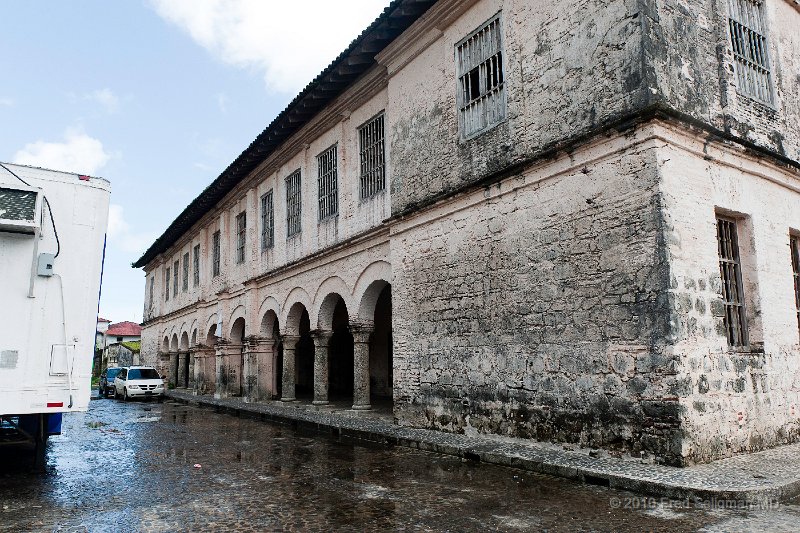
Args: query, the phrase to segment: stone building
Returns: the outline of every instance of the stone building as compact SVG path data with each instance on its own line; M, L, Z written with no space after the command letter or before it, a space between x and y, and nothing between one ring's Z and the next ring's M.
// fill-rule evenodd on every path
M800 440L800 282L798 278L800 213L800 3L796 0L563 0L554 4L529 0L396 0L257 137L178 217L135 265L147 273L142 358L163 366L177 385L253 401L276 398L325 404L332 398L351 398L355 410L391 400L397 424L470 434L487 433L650 453L661 463L686 465Z

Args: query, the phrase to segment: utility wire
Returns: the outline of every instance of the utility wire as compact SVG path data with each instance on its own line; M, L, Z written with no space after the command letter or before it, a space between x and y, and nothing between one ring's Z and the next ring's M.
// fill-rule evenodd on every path
M50 204L46 196L43 195L43 198L48 210L57 246L57 251L55 255L54 254L54 259L60 255L61 246L60 248L60 242L55 222ZM17 179L27 186L31 187L31 185L15 173L6 166L0 162L0 166Z

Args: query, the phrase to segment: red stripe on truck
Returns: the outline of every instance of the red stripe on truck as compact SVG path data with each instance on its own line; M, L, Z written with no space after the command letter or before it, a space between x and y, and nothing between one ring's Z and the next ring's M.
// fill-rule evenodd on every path
M48 402L47 404L47 408L63 407L63 402Z

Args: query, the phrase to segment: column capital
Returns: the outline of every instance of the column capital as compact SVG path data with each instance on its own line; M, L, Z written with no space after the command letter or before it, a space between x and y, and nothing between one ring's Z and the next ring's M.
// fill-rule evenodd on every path
M350 324L349 328L354 340L354 343L359 344L364 344L369 343L370 337L374 330L374 324L370 322L355 322Z
M334 332L330 330L314 330L310 333L315 346L316 347L326 347L329 343L332 336Z
M300 335L281 335L281 339L284 344L284 348L294 349L296 345L300 339Z

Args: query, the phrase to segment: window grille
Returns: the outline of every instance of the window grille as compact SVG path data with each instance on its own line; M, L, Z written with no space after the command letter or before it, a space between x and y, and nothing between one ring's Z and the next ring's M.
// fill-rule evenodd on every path
M171 271L169 267L167 267L165 273L165 301L169 301L170 297L170 287Z
M734 58L735 71L738 90L745 95L770 105L774 103L771 75L763 0L728 0L729 8L729 29Z
M173 297L177 296L178 292L179 274L180 264L179 266L179 261L176 260L173 265Z
M794 281L795 299L797 312L798 328L800 331L800 237L792 236L790 240L790 244L792 257L792 264Z
M193 247L193 287L198 287L200 282L200 245L198 244Z
M261 245L262 251L272 248L274 245L274 215L273 194L273 190L270 190L261 197Z
M337 146L335 145L317 156L318 170L318 215L320 221L335 216L338 212L338 194L337 171Z
M728 218L717 217L717 235L724 307L725 311L724 322L727 333L728 343L732 346L746 346L748 342L748 336L744 298L736 221Z
M149 297L148 299L149 303L149 307L152 308L154 303L154 276L151 276L149 282L150 280L149 289Z
M212 274L214 278L220 275L221 246L221 236L220 231L214 231L212 238Z
M382 113L359 128L360 150L360 193L361 199L367 199L385 189L385 146L384 115Z
M246 212L242 212L236 216L236 236L237 240L236 251L236 263L239 264L243 263L245 259L246 227Z
M188 290L189 278L189 254L190 253L186 252L183 257L183 264L182 291L185 292Z
M457 45L456 56L459 84L458 98L459 112L459 125L463 136L468 137L490 128L504 120L506 116L506 97L504 79L503 48L500 16L498 15Z
M299 169L286 178L287 225L287 238L299 234L301 230L302 199L301 188L301 172Z

